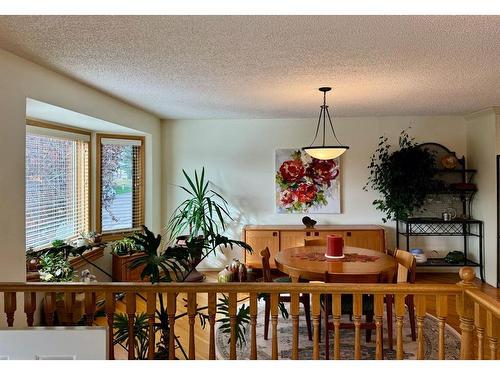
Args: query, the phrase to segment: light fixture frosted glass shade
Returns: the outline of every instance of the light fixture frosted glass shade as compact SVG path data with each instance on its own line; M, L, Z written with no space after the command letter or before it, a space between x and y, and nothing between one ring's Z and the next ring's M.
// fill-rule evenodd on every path
M346 146L323 146L319 147L305 147L301 149L312 157L317 159L324 160L328 160L336 158L343 154L350 147Z

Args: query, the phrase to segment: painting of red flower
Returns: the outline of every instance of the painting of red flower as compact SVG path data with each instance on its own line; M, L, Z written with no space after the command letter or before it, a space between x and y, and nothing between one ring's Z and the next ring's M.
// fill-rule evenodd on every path
M340 170L339 159L325 160L314 159L299 149L280 149L276 151L276 174L275 178L276 186L276 208L278 213L340 213Z

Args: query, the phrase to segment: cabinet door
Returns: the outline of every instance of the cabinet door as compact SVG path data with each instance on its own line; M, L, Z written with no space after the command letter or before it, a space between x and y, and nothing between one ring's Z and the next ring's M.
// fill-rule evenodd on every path
M295 247L304 246L305 242L305 239L322 239L326 242L327 235L334 235L343 236L344 233L341 231L320 231L312 229L311 230L297 231L281 231L280 250L282 251L288 248Z
M324 231L320 232L320 238L324 239L326 241L327 236L329 235L333 235L337 236L344 237L344 232L340 231Z
M353 231L344 231L344 242L346 246L360 247L379 251L384 252L384 246L383 231L377 230L357 230Z
M245 232L245 242L249 244L253 248L253 253L249 254L245 252L245 265L258 268L262 268L262 263L260 253L260 251L267 247L269 248L271 254L270 263L271 267L275 268L274 258L279 250L280 239L278 231L269 231L253 230L249 230Z
M280 236L280 251L283 251L289 248L301 246L304 246L304 240L306 237L306 233L302 231L281 231Z

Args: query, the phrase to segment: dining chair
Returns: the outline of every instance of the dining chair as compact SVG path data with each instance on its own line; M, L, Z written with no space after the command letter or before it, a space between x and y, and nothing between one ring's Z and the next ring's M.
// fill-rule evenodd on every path
M291 277L285 276L274 278L273 279L269 261L270 257L270 252L268 247L260 252L262 263L262 271L263 275L262 280L264 282L292 282ZM302 293L299 297L299 301L304 307L307 329L308 337L311 342L312 340L312 329L310 311L310 294ZM264 340L268 339L270 316L270 301L267 295L265 299L265 308L264 331ZM291 300L290 296L279 295L279 302L290 302Z
M394 256L398 264L396 279L396 283L415 283L416 275L416 261L413 255L407 251L397 249L394 254ZM388 327L388 334L389 348L393 349L393 317L392 306L394 298L391 294L386 297L386 304ZM415 311L414 310L414 295L407 295L405 298L405 303L408 308L409 320L410 321L411 337L412 341L416 341Z
M326 246L326 240L324 239L304 239L304 246Z
M346 274L334 276L325 271L324 278L324 283L345 283L368 284L373 284L381 282L382 277L379 273L367 274ZM365 322L361 322L360 328L366 330L366 342L371 342L371 329L376 329L376 325L373 320L374 314L374 302L373 295L367 294L362 294L362 313L365 317ZM334 329L333 322L329 322L329 317L332 313L331 309L332 305L331 295L327 295L323 300L322 308L324 315L324 321L325 359L329 359L330 350L329 345L330 330ZM341 295L341 315L347 314L352 318L353 310L353 296L349 294L345 295ZM354 323L341 322L340 329L355 329Z

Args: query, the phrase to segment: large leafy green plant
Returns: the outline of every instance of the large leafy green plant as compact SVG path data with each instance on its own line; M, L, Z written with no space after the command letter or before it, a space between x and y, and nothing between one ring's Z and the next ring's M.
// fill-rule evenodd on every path
M212 236L226 230L226 220L232 220L229 213L227 201L219 194L209 187L210 182L205 179L205 169L203 168L199 176L196 170L193 178L188 175L185 170L182 171L188 185L179 187L189 195L174 211L172 216L167 226L167 230L170 234L171 240L182 234L189 234L190 240L202 235L207 240L213 240Z
M392 150L387 137L380 136L378 147L372 156L368 167L370 174L364 190L371 188L380 194L381 198L374 200L373 205L385 214L384 221L408 218L424 205L426 196L435 189L436 183L434 179L436 172L436 163L434 154L426 149L420 147L403 129L399 138L399 150Z
M228 248L232 249L236 246L242 248L246 251L252 252L251 246L242 241L231 239L223 235L227 225L227 220L232 220L229 211L227 201L220 195L210 188L210 182L205 179L205 173L204 168L200 175L195 171L194 178L189 177L187 173L183 171L188 185L180 187L188 194L188 198L181 203L174 212L166 228L169 234L169 245L165 249L162 245L162 236L153 234L147 227L143 227L143 233L136 233L129 238L143 251L130 264L130 268L144 267L140 277L154 284L161 282L185 281L188 275L193 271L197 264L193 259L201 260L216 252L219 248ZM156 314L154 329L160 332L160 341L157 346L157 355L164 358L167 354L169 342L168 338L170 334L167 310L160 292L158 296L159 305ZM249 320L249 309L244 305L238 309L236 330L238 343L242 344L245 338L245 327ZM218 320L221 324L221 330L225 331L229 319L228 299L224 297L218 301L217 311L222 317ZM208 317L204 312L209 306L196 308L203 328ZM181 234L186 234L186 243L182 246L175 245L173 240ZM120 330L115 334L115 341L126 336L128 328L122 325ZM144 351L138 349L137 356L141 357L145 355ZM187 314L183 313L176 316L177 320ZM141 326L136 329L147 330L146 326ZM176 341L182 352L184 352L179 341Z

